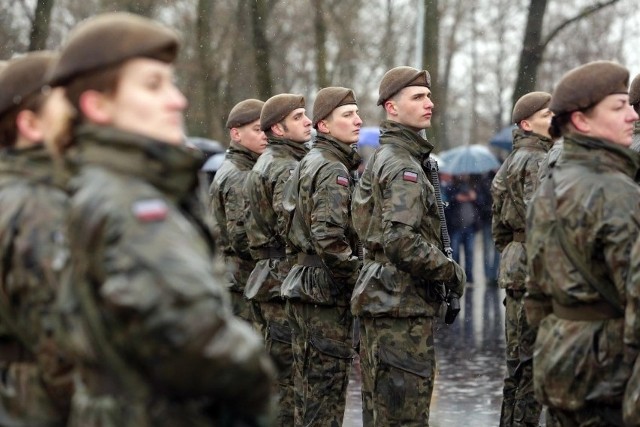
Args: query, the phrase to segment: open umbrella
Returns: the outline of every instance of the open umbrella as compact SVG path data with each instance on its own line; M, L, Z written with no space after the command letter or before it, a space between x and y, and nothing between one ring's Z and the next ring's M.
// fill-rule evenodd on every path
M502 129L492 137L489 143L490 145L503 150L508 151L508 152L512 150L512 132L516 125L512 125Z
M454 175L475 174L482 174L491 170L498 169L500 164L497 159L486 146L475 144L471 145L457 147L440 153L440 157L444 163L439 168L441 172Z

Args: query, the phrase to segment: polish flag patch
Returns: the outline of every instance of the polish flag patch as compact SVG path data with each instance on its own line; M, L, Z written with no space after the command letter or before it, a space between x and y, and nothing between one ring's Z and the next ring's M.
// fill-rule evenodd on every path
M349 186L349 180L347 177L341 176L337 176L336 183L342 186L347 187Z
M414 172L410 171L405 171L403 174L403 180L406 181L417 183L418 179L418 174Z
M140 222L149 222L162 221L167 217L169 209L165 201L161 199L148 199L134 202L132 209L135 216Z

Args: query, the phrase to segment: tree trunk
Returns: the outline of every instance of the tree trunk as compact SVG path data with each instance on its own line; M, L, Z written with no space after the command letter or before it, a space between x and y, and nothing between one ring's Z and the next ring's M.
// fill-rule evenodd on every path
M267 100L272 96L273 84L270 65L269 61L270 57L270 49L269 42L266 35L267 7L265 0L256 0L250 2L251 6L252 32L257 74L256 79L258 88L258 99Z
M54 0L40 0L36 2L35 17L30 33L30 41L28 51L34 51L46 49L46 42L48 37L50 20L52 11L54 4Z
M213 65L212 60L213 54L211 46L212 39L211 16L213 16L214 0L198 0L198 10L199 12L196 16L196 45L199 70L202 85L201 88L202 92L199 97L201 104L199 110L202 115L201 120L192 123L194 134L209 137L217 134L221 126L213 119L218 116L214 114L212 110L218 105L218 83L216 78L212 75Z
M541 46L543 22L547 4L547 0L530 0L529 9L522 50L520 55L517 79L512 98L512 105L515 105L518 99L525 94L535 90L537 77L537 72L542 59L543 50Z
M422 58L423 68L429 71L431 78L431 85L432 99L435 105L432 118L432 127L427 131L427 135L431 141L439 146L439 148L446 148L447 144L442 123L443 114L440 114L446 109L446 100L443 96L443 85L440 80L439 67L439 36L440 30L439 26L440 16L440 12L438 6L438 0L424 0L424 34Z
M327 27L324 14L323 5L323 0L313 0L312 3L314 10L314 30L316 55L315 59L316 65L316 81L318 88L323 88L329 86L326 64L327 60L326 42L327 36Z

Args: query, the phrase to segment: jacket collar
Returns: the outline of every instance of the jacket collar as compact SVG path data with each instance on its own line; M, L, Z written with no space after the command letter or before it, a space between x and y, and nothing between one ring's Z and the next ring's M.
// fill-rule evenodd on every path
M513 146L514 150L524 147L538 148L548 152L553 145L554 141L550 138L533 132L528 132L523 130L519 128L513 129Z
M277 150L283 150L287 152L291 155L297 160L301 160L308 151L308 149L304 143L294 142L288 139L274 136L268 136L268 146L273 148Z
M386 120L381 123L380 130L381 128L380 144L392 144L404 148L413 156L421 160L429 155L434 148L434 147L428 140L409 128L396 122L388 120Z
M341 162L350 170L356 169L360 164L362 160L356 148L357 148L355 144L348 144L341 142L329 135L322 133L318 133L315 140L313 147L318 149L325 150L330 152L340 159Z
M635 178L640 168L640 155L626 147L601 139L591 137L575 133L572 133L564 136L564 158L570 161L577 161L603 168L611 170L617 170L624 173L630 177Z

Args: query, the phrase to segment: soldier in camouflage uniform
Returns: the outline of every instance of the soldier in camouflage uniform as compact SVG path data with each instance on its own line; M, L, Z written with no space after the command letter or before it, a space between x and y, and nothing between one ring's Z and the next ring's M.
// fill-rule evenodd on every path
M231 269L230 291L235 314L249 322L253 322L253 315L248 303L244 296L244 289L249 276L255 266L255 262L251 256L245 226L245 200L243 188L246 178L259 156L267 146L265 132L260 127L260 114L264 102L254 99L248 99L239 103L231 110L226 125L230 132L231 142L222 165L217 172L209 190L210 199L209 212L213 217L214 231L225 257L227 268Z
M220 274L214 270L214 243L204 219L204 200L199 199L197 170L203 159L184 145L181 117L187 101L173 83L172 63L178 51L178 36L171 30L139 16L123 13L96 16L78 25L69 36L52 75L52 84L65 86L66 95L78 113L72 143L64 156L78 171L68 185L72 194L68 220L71 266L59 297L62 324L69 348L74 354L80 381L73 400L69 425L105 427L255 425L267 414L274 372L261 340L251 328L232 314L229 296Z
M268 145L247 177L245 192L247 198L246 227L250 250L257 263L247 282L244 295L253 303L255 321L263 326L266 346L278 370L279 411L276 426L293 426L294 398L292 368L293 358L292 354L291 333L285 312L285 303L281 295L281 285L294 263L295 253L287 242L285 230L288 218L282 204L285 183L307 151L304 143L311 139L311 121L305 114L304 96L292 94L279 94L266 101L261 113L261 128L267 133Z
M506 291L505 333L507 372L504 382L500 426L538 427L541 407L536 401L533 392L532 361L536 330L527 323L523 305L527 267L525 241L526 209L537 187L539 167L553 143L548 131L552 115L548 108L551 95L545 92L531 92L521 97L514 106L512 122L518 126L513 132L513 150L500 168L492 182L492 232L496 246L501 253L498 284Z
M549 408L547 425L578 426L622 426L621 404L624 390L640 346L638 310L639 285L637 279L639 264L629 254L640 236L640 189L633 179L640 166L637 154L630 150L634 122L639 117L628 102L627 86L630 73L623 67L610 61L596 61L574 69L565 74L554 90L549 108L554 114L550 130L551 137L564 136L564 151L528 206L526 244L529 272L524 303L528 322L538 328L533 361L534 388L536 399Z
M351 223L350 207L353 184L351 173L360 165L360 158L353 144L357 143L362 123L353 91L342 87L329 87L320 90L316 96L313 112L313 125L318 131L313 148L300 162L286 188L284 206L289 213L290 226L288 236L298 253L297 261L283 282L281 292L287 300L286 311L293 334L293 368L296 399L294 426L341 426L345 408L347 387L353 353L351 336L353 323L349 301L362 263L356 255L356 236Z
M636 113L640 114L640 74L638 74L633 80L630 86L629 95L629 102L635 109ZM631 147L631 149L635 151L640 152L640 120L635 122L633 141Z
M386 72L380 85L378 102L385 110L387 119L381 125L380 148L369 161L354 193L352 207L354 226L365 248L365 260L351 300L352 313L361 319L361 362L365 395L364 411L372 410L373 418L368 425L379 426L428 426L429 409L436 366L433 336L433 318L440 312L447 291L461 297L466 279L463 269L444 253L437 202L425 163L434 146L418 132L430 126L433 104L430 98L430 78L428 72L408 67L398 67Z
M2 377L0 384L0 426L65 426L72 394L72 366L52 337L52 310L65 258L64 224L68 200L61 183L56 181L52 159L42 142L56 137L54 123L64 120L66 104L61 90L45 92L41 90L46 83L45 73L57 56L49 52L36 52L10 61L0 74L0 219L0 254L3 261L0 283L0 322L2 329L0 336L0 366Z

